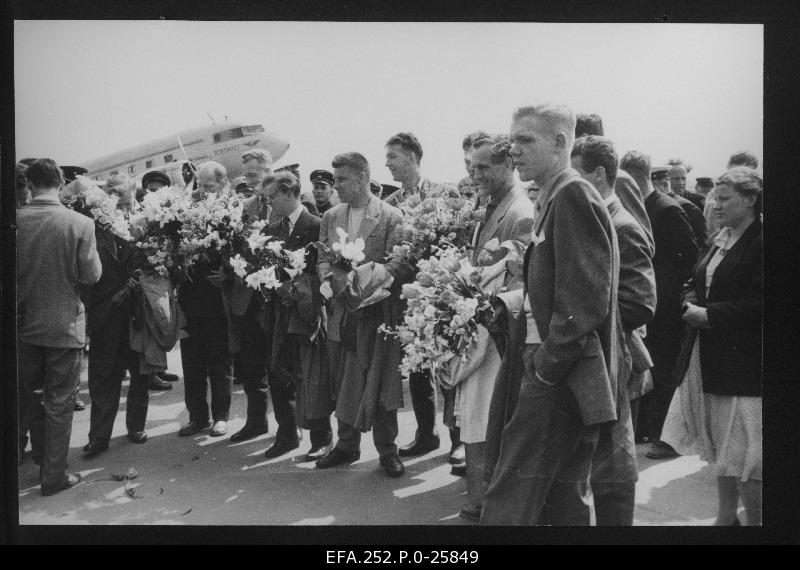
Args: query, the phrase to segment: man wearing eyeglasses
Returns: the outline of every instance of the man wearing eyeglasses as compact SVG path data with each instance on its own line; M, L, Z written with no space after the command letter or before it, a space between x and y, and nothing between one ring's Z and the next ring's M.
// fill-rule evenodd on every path
M244 212L247 216L247 220L252 221L269 219L270 207L262 188L262 182L271 172L273 161L271 154L265 149L255 148L242 153L242 162L244 170L244 178L254 194L243 203Z

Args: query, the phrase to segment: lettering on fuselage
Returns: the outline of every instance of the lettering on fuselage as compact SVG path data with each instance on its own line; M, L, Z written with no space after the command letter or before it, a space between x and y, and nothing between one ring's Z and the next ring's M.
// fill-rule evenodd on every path
M225 154L232 153L238 151L242 146L238 144L236 145L219 148L214 151L214 156L219 156Z

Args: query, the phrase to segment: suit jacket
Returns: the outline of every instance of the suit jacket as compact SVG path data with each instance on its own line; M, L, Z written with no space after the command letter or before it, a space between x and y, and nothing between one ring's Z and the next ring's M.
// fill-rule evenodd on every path
M414 271L408 264L392 262L386 263L386 258L392 251L393 247L401 242L399 227L402 220L402 211L372 195L368 204L357 236L349 236L349 239L363 238L365 242L365 259L362 263L372 262L385 264L387 269L396 279L392 290L399 290L399 283L408 282L413 278ZM336 227L347 229L349 207L345 202L335 206L323 215L320 230L320 242L329 247L338 239ZM345 310L344 303L335 300L332 304L333 310L328 325L328 332L330 340L339 341L339 330ZM321 282L327 280L332 272L330 255L321 252L318 259L318 273ZM402 315L402 302L394 297L387 302L393 303Z
M40 346L63 348L79 348L85 346L85 309L80 296L80 288L97 282L101 276L102 266L96 248L95 228L92 219L64 207L57 198L35 198L25 207L17 210L17 338L19 342Z
M458 197L460 194L457 189L449 185L430 181L424 177L419 182L421 199L423 199L430 194L443 193L452 197ZM384 198L384 201L391 206L398 206L404 201L403 194L404 190L401 188Z
M573 169L567 169L560 174L549 200L543 207L534 228L534 236L526 254L524 271L527 292L531 298L531 310L542 343L533 356L533 369L547 383L566 383L576 398L585 425L601 423L617 419L618 370L620 357L621 328L619 324L618 301L619 252L616 234L608 211L599 193Z
M478 237L473 255L473 263L476 263L486 243L496 237L501 244L507 240L516 242L519 251L522 252L529 245L533 222L534 208L529 198L516 189L512 189L498 205L483 227L479 225L476 229ZM506 272L502 282L498 286L509 285L512 281L517 282L521 287L522 275ZM499 262L503 258L504 254L501 248L492 257L490 261L482 265L492 265Z
M643 229L650 247L654 249L655 245L653 237L652 226L642 199L641 192L635 180L624 170L618 169L615 185L615 193L620 200L625 209L630 213Z
M119 305L114 305L111 300L125 284L133 269L130 265L131 257L131 246L104 229L97 227L95 233L98 253L102 266L102 275L96 284L92 287L87 307L89 330L96 334L103 330L105 334L117 335L122 334L122 326L127 329L132 307L133 297L129 296L125 302Z
M683 209L670 197L657 190L651 193L645 200L645 206L652 225L656 248L653 260L657 290L657 306L653 324L648 331L648 338L661 332L659 328L663 329L666 336L680 338L680 312L682 288L683 284L688 278L696 260L698 248L688 219Z
M724 256L714 272L709 291L706 296L706 267L719 247L712 245L697 265L685 299L706 308L710 329L699 329L702 382L704 392L723 395L761 396L763 368L762 358L763 336L762 328L763 312L763 243L761 223L757 218Z
M617 235L620 255L620 269L618 293L621 322L626 333L630 333L634 330L650 322L654 315L656 307L656 283L652 260L655 249L649 245L645 231L628 211L623 206L619 200L615 200L607 206Z
M289 235L283 235L280 220L268 226L267 234L276 236L284 242L284 249L295 250L306 248L305 283L298 292L297 303L290 307L285 307L276 299L272 300L277 316L275 331L276 338L289 334L301 334L307 337L311 337L315 335L319 327L320 308L323 303L319 291L319 282L316 271L318 253L316 248L310 245L318 240L321 220L304 209L301 213ZM281 347L281 342L275 341L273 345L273 360L276 356Z
M704 209L705 202L705 198L703 195L690 191L686 191L682 196L691 202L702 212Z
M648 377L646 372L653 364L649 353L642 339L639 328L651 321L655 313L656 305L656 284L652 261L655 249L649 245L645 231L618 200L614 200L607 206L617 235L620 255L620 268L618 292L620 319L631 361L627 381L627 394L630 399L639 398L645 391L645 383Z
M242 204L243 208L243 220L247 215L246 220L250 222L260 220L267 220L271 211L270 207L260 200L258 194L254 194L254 195L244 200Z
M385 338L376 331L382 323L392 327L401 322L405 303L399 296L401 285L413 279L414 271L409 264L402 262L386 262L387 255L402 241L399 229L402 219L402 211L371 195L357 236L349 236L351 240L361 236L365 242L365 263L373 262L384 265L387 271L394 277L393 294L383 301L352 313L348 311L344 298L347 292L332 300L332 309L328 323L328 339L339 344L343 356L334 380L336 384L336 418L364 431L372 426L379 402L387 411L403 407L403 390L400 369L402 351L399 341L394 338ZM329 248L337 238L336 227L347 228L349 205L343 202L325 213L320 228L320 241ZM328 279L332 273L330 253L320 252L317 268L321 282ZM347 375L342 371L356 369Z
M707 242L707 236L706 222L702 210L697 207L694 203L682 196L675 194L670 195L683 209L686 214L693 232L694 237L697 244L698 248L704 248Z

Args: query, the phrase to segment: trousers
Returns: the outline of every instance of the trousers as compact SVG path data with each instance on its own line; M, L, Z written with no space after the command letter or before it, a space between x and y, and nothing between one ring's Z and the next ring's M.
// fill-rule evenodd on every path
M497 464L485 496L481 520L481 525L589 525L588 483L592 458L598 443L600 428L597 424L587 426L583 424L575 398L568 387L563 384L548 386L533 378L526 368L522 378L518 401L511 418L503 430Z
M139 373L139 354L130 348L128 326L122 326L120 330L104 330L94 331L89 355L88 384L91 402L89 440L109 441L120 402L122 383L127 369L130 375L130 382L126 402L126 426L128 431L144 431L149 403L149 375Z
M373 441L380 457L397 454L397 447L395 443L398 432L397 410L388 411L379 405L376 414L375 420L372 427ZM346 422L338 421L337 433L338 437L336 448L349 453L360 451L361 432Z
M240 321L241 339L241 349L237 357L240 364L240 377L247 400L247 421L258 426L267 424L267 412L268 390L267 374L268 366L268 350L267 335L255 319L246 316Z
M211 416L214 421L228 421L231 401L232 361L228 351L227 327L224 319L203 318L190 320L187 327L190 337L180 340L181 358L184 373L185 401L191 422L206 423L209 418L209 407L206 396L209 383L211 391Z
M435 433L435 421L437 410L437 400L435 390L435 382L429 370L421 372L414 372L409 377L409 388L413 410L417 423L417 437L432 437ZM460 429L456 427L449 428L451 444L453 448L460 444ZM446 406L454 404L455 391L443 389L440 387Z
M638 476L631 410L630 404L626 393L621 393L618 399L619 405L617 421L602 424L599 434L598 443L592 462L590 481L595 509L596 522L598 526L632 526L635 506L635 487Z
M19 433L22 434L29 430L34 459L42 466L41 484L46 485L57 485L65 478L72 426L73 411L79 385L83 348L57 348L18 343L19 415Z

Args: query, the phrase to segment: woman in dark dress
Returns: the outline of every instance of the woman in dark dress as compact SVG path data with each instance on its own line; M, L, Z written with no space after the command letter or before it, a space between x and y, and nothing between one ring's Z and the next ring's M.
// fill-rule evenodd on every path
M666 440L682 454L700 453L701 457L714 464L718 480L719 507L715 525L739 525L737 514L740 497L744 505L747 525L761 525L762 449L762 327L763 273L761 207L762 178L756 171L747 167L736 167L727 171L716 181L714 213L721 229L710 238L710 245L696 267L685 296L683 319L690 327L694 340L686 344L684 350L691 352L681 389L675 394L665 426Z

